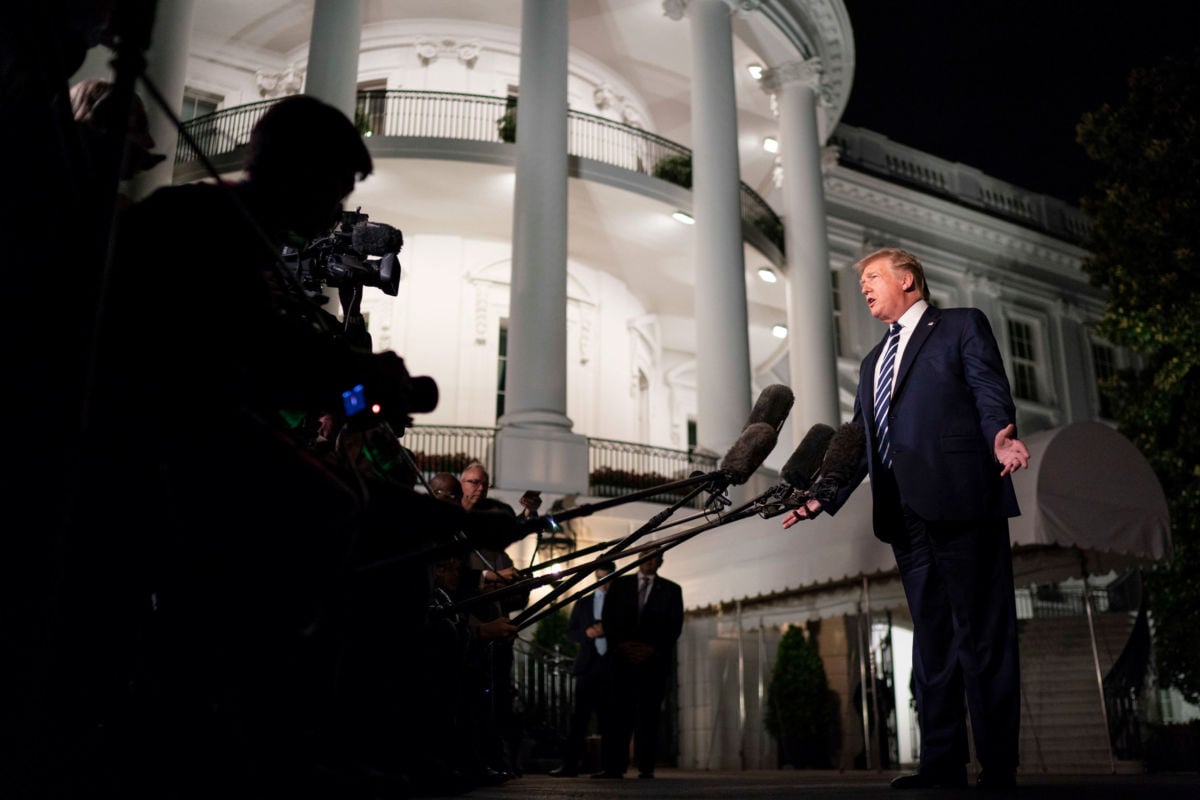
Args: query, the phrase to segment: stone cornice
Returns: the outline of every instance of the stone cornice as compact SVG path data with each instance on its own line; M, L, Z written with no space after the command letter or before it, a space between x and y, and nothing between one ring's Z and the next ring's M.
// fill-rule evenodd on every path
M1027 263L1079 284L1084 289L1090 285L1081 270L1081 264L1086 252L1070 243L1054 240L1045 234L1026 230L1012 223L992 218L983 213L936 198L922 197L922 201L906 197L911 191L836 167L835 172L825 177L826 203L860 209L864 213L881 217L955 240L967 246L994 253L1012 255Z

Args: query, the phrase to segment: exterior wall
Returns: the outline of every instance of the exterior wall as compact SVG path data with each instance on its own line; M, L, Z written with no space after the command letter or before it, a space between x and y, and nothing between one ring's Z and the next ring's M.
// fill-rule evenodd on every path
M395 299L371 290L364 295L363 306L376 348L401 353L411 374L436 376L441 394L438 408L419 419L422 424L489 426L495 423L499 322L509 316L508 300L511 248L507 242L475 240L456 236L414 235L407 238L401 254L402 279ZM594 436L628 441L639 439L637 395L636 376L639 369L650 385L649 441L669 447L671 406L654 321L624 284L604 272L573 262L568 266L568 414L579 428Z

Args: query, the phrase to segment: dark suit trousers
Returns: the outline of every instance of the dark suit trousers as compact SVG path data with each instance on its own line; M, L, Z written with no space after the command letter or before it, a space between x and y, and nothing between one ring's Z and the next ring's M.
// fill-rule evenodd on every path
M926 769L953 768L969 760L963 705L964 692L978 759L983 769L1001 773L1015 769L1018 762L1020 695L1015 604L1007 519L954 522L925 521L905 506L903 514L906 537L892 543L914 624L913 671L921 738L921 768Z
M634 737L635 758L639 772L653 772L656 765L659 724L668 675L669 660L657 655L640 664L633 665L616 658L613 663L613 689L611 723L604 734L602 742L604 769L623 773L628 768L630 735Z
M602 734L606 727L610 697L611 675L608 659L597 659L586 673L575 676L574 684L575 692L574 705L566 747L563 765L577 770L584 760L586 739L591 718L594 713L598 719L597 728Z

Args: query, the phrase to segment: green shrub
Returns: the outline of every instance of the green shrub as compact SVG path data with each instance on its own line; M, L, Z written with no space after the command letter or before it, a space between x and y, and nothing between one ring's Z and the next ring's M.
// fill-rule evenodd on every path
M798 768L831 769L833 745L840 737L837 696L829 689L827 677L815 643L799 626L793 626L786 631L780 641L768 691L764 720L767 728L779 745L780 761Z
M688 189L692 187L692 161L689 154L675 154L666 156L658 160L653 169L652 175L657 178L671 182Z
M515 104L509 106L501 117L497 119L498 130L498 134L502 142L513 143L516 141L516 129L517 123Z

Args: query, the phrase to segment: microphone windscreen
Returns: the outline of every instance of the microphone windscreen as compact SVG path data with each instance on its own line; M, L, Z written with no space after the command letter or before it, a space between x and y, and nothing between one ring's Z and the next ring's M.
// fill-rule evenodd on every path
M781 470L781 478L794 489L804 490L808 488L821 468L832 439L836 434L835 428L819 423L812 426Z
M778 433L772 425L766 422L756 422L747 425L738 439L730 448L720 464L720 470L725 473L733 485L739 485L746 482L771 453L777 443Z
M745 427L758 423L765 423L770 425L778 432L781 428L794 403L794 395L790 388L781 384L774 384L767 387L762 391L751 412Z
M833 482L840 487L847 483L859 467L865 448L865 432L861 425L845 422L837 431L830 441L821 468L821 480Z
M352 231L352 245L355 250L368 255L379 256L398 253L403 245L403 237L401 231L389 225L364 221L354 225Z

